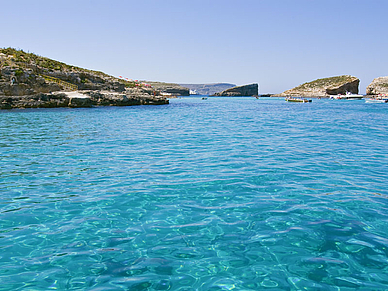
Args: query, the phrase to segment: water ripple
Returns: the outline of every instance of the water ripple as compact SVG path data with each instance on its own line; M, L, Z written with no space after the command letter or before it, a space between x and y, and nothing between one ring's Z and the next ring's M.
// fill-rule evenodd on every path
M0 112L0 189L2 193L0 204L0 290L122 290L300 290L384 290L388 284L387 268L388 256L388 193L386 189L388 174L388 157L385 150L388 139L387 111L381 106L367 106L362 102L337 102L329 100L316 100L307 106L287 103L280 99L226 98L210 98L204 102L198 98L174 99L169 106L113 107L82 109L17 110Z

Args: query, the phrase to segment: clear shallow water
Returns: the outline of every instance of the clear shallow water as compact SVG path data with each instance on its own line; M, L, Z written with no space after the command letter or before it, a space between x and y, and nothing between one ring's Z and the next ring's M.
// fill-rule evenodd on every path
M388 157L386 149L388 142L388 107L384 104L366 104L362 101L315 100L310 104L285 103L282 99L224 98L187 98L172 100L167 106L106 107L87 109L56 109L0 111L0 290L273 290L384 290L388 288Z

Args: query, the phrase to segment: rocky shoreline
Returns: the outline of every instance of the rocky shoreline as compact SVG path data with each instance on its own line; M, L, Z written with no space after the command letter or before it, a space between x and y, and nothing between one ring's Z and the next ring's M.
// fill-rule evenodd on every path
M125 80L121 78L117 78L98 71L94 71L73 66L23 51L9 48L0 50L0 109L29 108L81 107L102 106L160 105L169 103L168 99L160 93L164 91L142 82ZM164 90L171 89L172 85L163 87L163 83L158 83L159 87Z
M150 94L146 94L139 92L132 93L128 92L123 93L95 90L89 90L87 91L76 91L68 92L60 91L49 93L40 93L31 95L13 96L0 96L0 109L32 108L51 108L70 107L72 108L100 106L124 106L147 105L159 105L168 104L169 100L162 96L154 96Z

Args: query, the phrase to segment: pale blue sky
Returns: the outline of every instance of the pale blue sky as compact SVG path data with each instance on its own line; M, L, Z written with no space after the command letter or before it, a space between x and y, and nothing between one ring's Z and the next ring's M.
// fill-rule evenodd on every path
M387 27L388 0L293 0L192 0L141 0L135 1L103 0L35 0L1 1L0 22L0 47L14 47L78 66L100 71L117 76L121 75L133 79L185 83L231 82L239 85L256 82L260 84L261 93L277 93L314 79L345 74L353 75L361 79L360 92L365 94L365 88L374 78L387 75L388 62L387 53L388 46Z

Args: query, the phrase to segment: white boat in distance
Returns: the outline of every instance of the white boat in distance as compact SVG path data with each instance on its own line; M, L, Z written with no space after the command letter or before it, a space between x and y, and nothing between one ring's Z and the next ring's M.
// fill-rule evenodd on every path
M363 98L364 96L360 94L354 94L350 92L347 91L345 95L341 94L336 95L332 95L331 94L330 99L337 99L358 100Z
M199 95L197 91L195 90L191 90L190 88L189 93L191 95Z
M388 103L388 96L384 95L380 95L376 97L368 98L366 99L365 103Z

